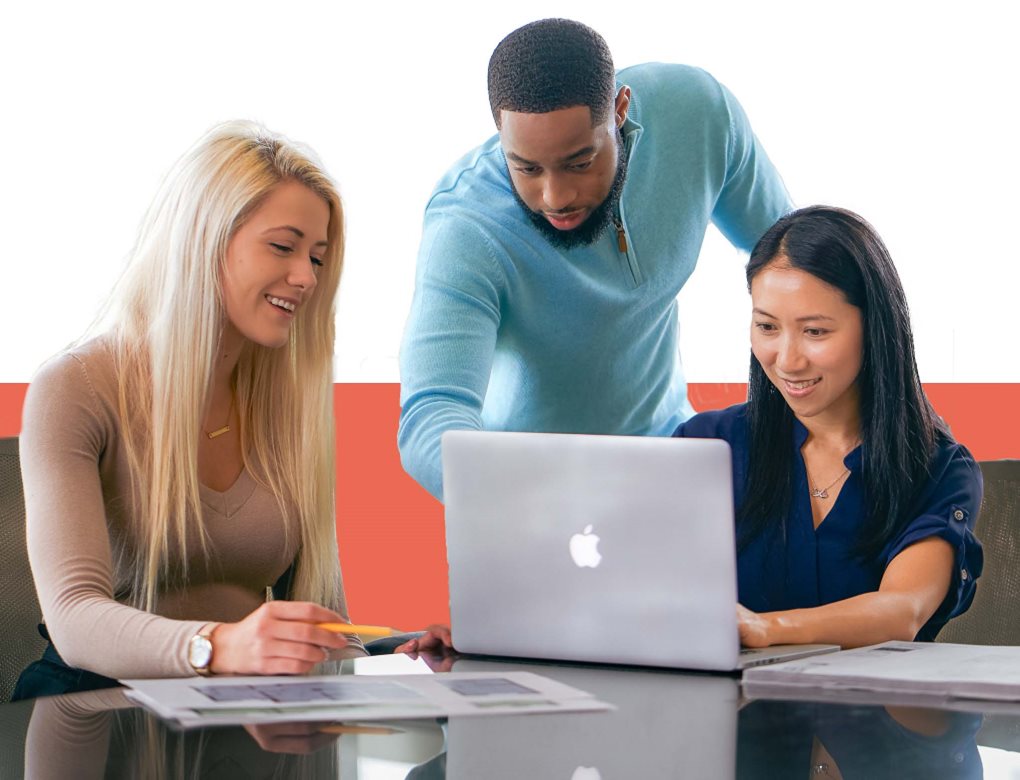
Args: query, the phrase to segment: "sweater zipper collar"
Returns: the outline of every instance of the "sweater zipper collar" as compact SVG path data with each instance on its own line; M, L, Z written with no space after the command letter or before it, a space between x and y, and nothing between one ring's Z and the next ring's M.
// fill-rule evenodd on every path
M628 244L626 232L622 223L622 221L618 214L614 214L613 219L616 232L618 249L620 253L626 255L628 251Z

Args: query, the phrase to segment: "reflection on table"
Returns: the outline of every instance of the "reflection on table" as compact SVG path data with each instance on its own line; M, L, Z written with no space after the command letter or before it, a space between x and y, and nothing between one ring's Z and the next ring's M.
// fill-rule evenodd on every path
M286 724L179 731L132 705L119 689L0 706L0 777L320 778L335 777L386 780L390 778L560 778L598 780L620 777L763 778L1016 777L1020 771L1020 705L975 705L968 711L910 706L887 701L873 703L745 701L735 677L641 669L523 663L465 657L454 660L453 671L532 671L591 692L617 708L605 713L481 717L379 724ZM398 656L345 661L341 674L432 673L425 661Z

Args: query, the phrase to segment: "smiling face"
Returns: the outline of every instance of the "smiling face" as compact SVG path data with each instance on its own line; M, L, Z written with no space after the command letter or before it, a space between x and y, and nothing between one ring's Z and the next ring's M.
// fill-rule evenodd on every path
M224 345L228 348L246 339L262 346L274 348L287 344L291 324L316 288L318 271L325 255L330 214L327 202L303 184L295 181L284 181L273 188L262 203L237 230L228 243L223 273L222 290L228 322L223 335Z
M807 272L791 268L781 255L766 266L754 276L751 285L753 310L751 332L752 351L770 380L780 392L798 419L815 418L838 424L856 422L859 418L859 395L856 382L863 362L863 322L860 309L849 303L841 291Z
M528 113L503 110L501 116L500 137L514 191L540 228L558 245L568 247L592 242L598 239L612 217L612 208L604 208L614 192L618 198L625 174L618 128L623 124L629 104L629 90L625 88L620 91L608 120L593 127L590 109L586 106L574 106L543 113Z

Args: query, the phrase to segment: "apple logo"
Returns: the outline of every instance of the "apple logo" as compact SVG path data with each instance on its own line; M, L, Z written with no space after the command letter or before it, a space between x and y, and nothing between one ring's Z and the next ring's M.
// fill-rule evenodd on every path
M597 548L600 538L592 532L593 527L590 523L584 528L583 533L575 534L570 538L569 548L572 559L577 566L594 568L598 566L602 558ZM586 774L580 777L588 777Z
M601 780L601 775L598 769L594 767L578 766L573 772L571 780Z

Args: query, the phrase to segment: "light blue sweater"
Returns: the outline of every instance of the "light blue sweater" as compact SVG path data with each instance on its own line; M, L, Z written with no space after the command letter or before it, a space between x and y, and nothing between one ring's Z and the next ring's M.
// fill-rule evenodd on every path
M736 247L748 251L767 228L792 206L785 189L733 95L704 71L681 65L645 64L619 71L618 82L632 88L632 101L623 132L629 168L619 212L629 242L626 254L620 253L614 229L590 247L561 250L552 246L531 224L513 195L498 136L460 159L440 181L426 208L413 301L401 350L401 414L398 439L404 469L432 494L442 499L440 436L446 430L469 429L668 435L691 413L679 356L676 295L693 271L710 220Z

